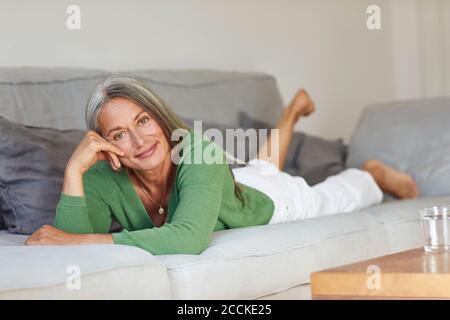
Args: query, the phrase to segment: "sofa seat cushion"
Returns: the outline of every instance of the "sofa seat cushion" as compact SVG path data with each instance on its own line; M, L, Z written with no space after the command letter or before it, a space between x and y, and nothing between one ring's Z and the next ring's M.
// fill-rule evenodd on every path
M168 271L173 299L252 299L279 292L310 281L310 273L316 271L421 246L423 242L420 225L418 208L449 202L450 197L437 197L401 201L382 204L357 212L343 213L305 220L239 229L224 230L215 233L211 246L199 256L183 255L169 255L157 257L165 262Z
M13 235L0 230L0 298L10 298L69 299L80 298L87 299L91 298L100 299L170 299L170 288L165 266L154 256L136 247L117 245L52 246L23 246L26 236ZM80 278L80 289L73 289L76 282L75 277L79 272Z

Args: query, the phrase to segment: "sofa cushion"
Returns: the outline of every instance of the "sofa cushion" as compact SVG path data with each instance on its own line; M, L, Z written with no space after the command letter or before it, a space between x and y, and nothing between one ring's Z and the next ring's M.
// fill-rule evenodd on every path
M15 233L30 234L45 224L52 224L55 214L55 210L62 188L65 167L69 158L84 134L81 130L61 130L20 125L0 117L0 210L9 232Z
M368 159L375 158L411 175L417 183L422 196L450 195L450 142L449 120L450 116L450 98L429 98L425 99L379 104L367 107L363 112L350 141L347 167L359 167ZM391 196L385 195L385 200L393 200Z
M157 257L167 266L173 299L252 299L279 292L298 285L310 282L310 273L321 270L422 246L423 240L419 216L419 208L450 202L450 197L436 197L400 201L378 205L358 212L343 213L310 219L277 224L225 230L214 233L211 245L200 256L182 255L165 255Z
M136 247L117 245L52 246L23 246L26 236L8 234L6 231L0 231L0 294L0 299L170 299L170 288L165 267L157 258L145 251ZM80 274L79 290L73 287L77 282L73 277Z
M291 141L285 163L285 171L293 175L303 177L309 185L314 185L323 181L329 176L337 174L344 170L347 153L347 147L342 139L331 140L307 134L303 132L294 132ZM250 116L245 112L239 112L240 126L246 130L250 128L261 129L271 129L271 126L267 123ZM258 149L254 147L249 151L250 157L256 156Z

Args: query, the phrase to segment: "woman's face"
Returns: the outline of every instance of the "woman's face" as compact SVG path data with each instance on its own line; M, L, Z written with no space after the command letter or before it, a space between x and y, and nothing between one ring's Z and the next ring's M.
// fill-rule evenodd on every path
M103 137L123 151L125 155L119 158L120 162L125 166L132 169L143 170L150 170L155 168L162 164L166 156L170 156L170 146L161 128L152 116L138 105L131 101L124 98L113 98L104 105L100 111L98 119L100 131Z

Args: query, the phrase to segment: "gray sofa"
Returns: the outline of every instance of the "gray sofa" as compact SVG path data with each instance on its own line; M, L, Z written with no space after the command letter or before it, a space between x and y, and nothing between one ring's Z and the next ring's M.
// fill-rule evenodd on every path
M16 298L23 299L122 299L310 299L310 272L421 246L422 242L418 208L450 202L450 158L444 151L450 148L450 133L447 123L450 118L450 99L441 98L371 106L365 110L348 147L348 166L357 167L367 158L376 157L412 174L422 190L422 197L412 200L397 200L387 196L382 204L357 212L343 213L312 219L279 224L227 230L214 233L210 246L200 255L170 255L154 256L136 247L103 245L25 247L23 243L27 236L0 231L0 299ZM273 125L278 117L283 104L274 77L265 74L198 70L194 71L137 71L182 117L199 119L232 127L239 127L237 115L242 109L257 119ZM66 129L85 129L83 112L86 99L95 84L108 73L100 70L18 68L0 68L0 116L25 125ZM74 276L80 275L79 287L70 286Z

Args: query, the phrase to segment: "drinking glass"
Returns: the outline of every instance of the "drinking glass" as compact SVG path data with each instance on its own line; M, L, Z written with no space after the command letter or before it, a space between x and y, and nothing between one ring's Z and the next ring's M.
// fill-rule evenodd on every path
M439 205L420 209L421 221L424 236L425 240L424 251L434 253L439 252L444 252L448 251L450 243L450 224L449 220L450 216L450 205Z

